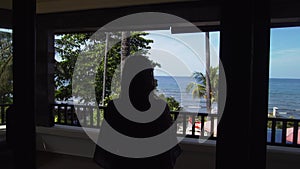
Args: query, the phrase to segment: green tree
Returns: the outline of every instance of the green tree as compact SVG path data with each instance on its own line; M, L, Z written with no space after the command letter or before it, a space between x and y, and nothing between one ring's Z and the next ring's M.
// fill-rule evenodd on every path
M86 45L86 44L88 40L91 35L91 33L81 33L79 34L65 34L56 36L54 47L55 47L55 55L59 59L55 60L54 82L55 80L55 98L60 101L65 101L72 97L72 76L75 65L77 58L80 54L83 51L82 46Z
M13 64L12 45L12 34L8 32L0 32L0 83L0 96L1 98L0 103L3 104L8 104L12 103L13 85Z
M207 98L206 95L207 95L206 90L206 85L207 81L206 79L206 75L200 72L194 72L192 76L196 81L197 82L192 82L187 85L186 90L188 92L192 93L193 98ZM218 94L218 84L219 76L218 71L219 73L219 68L217 67L210 67L210 75L211 93L211 102L217 102ZM211 107L207 109L211 110Z
M95 89L90 90L95 90L96 96L96 100L99 104L102 100L104 61L102 60L97 60L97 62L91 62L96 57L104 59L104 57L97 57L100 56L104 56L106 38L105 34L92 38L90 33L78 33L76 34L65 34L57 36L55 43L55 48L57 60L55 66L55 97L57 100L64 101L70 99L72 96L72 77L76 61L79 55L83 55L87 65L83 66L79 72L84 76L85 74L95 77L95 81L89 83L95 83ZM119 74L118 65L119 67L121 56L121 39L122 35L121 31L116 33L109 33L110 49L107 54L107 61L105 91L105 97L107 101L116 93L111 93L112 89L110 88L113 76L115 73ZM154 41L143 38L148 34L144 32L132 32L129 39L130 47L130 55L138 52L142 54L146 54L150 48L149 44ZM74 90L80 94L80 92L86 92L79 89L75 86ZM94 101L92 98L83 98L85 102ZM88 68L97 65L97 70L92 70ZM120 84L116 84L112 86L117 86ZM116 89L112 90L116 92Z
M179 102L173 97L171 96L167 97L163 94L159 94L161 95L158 95L158 97L166 101L169 107L170 111L178 111L182 110L182 107L181 107Z

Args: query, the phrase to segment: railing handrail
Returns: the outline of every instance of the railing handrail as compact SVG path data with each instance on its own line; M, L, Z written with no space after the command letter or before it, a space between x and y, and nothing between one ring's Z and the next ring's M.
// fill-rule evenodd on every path
M200 129L200 133L203 132L204 128L205 118L210 117L213 119L211 120L215 119L219 120L219 118L220 114L215 114L199 112L177 111L171 111L170 113L175 116L176 119L180 115L184 116L181 118L191 118L192 126L191 133L187 134L185 130L180 134L176 134L181 135L186 137L197 138L203 138L216 139L216 136L213 135L209 136L204 136L204 134L196 135L196 120L201 125ZM292 144L288 144L284 136L283 140L282 138L282 143L279 143L275 141L275 132L278 130L277 123L282 123L283 130L286 130L288 125L286 124L291 123L295 124L294 127L296 126L300 126L300 125L297 124L300 123L300 119L275 118L269 117L268 118L268 122L272 122L271 133L271 141L267 142L268 145L288 146L299 147L300 147L300 144L298 144L294 142ZM83 108L88 107L98 107L95 105L83 105L63 104L53 104L53 105L61 107L65 107L72 106L80 108L83 107ZM211 135L215 132L214 129L215 127L213 123L211 123L210 130ZM188 126L186 120L182 120L182 124L184 129ZM105 109L105 106L98 106L100 110L101 109ZM281 133L282 136L286 134L286 131L285 131ZM294 135L294 137L299 137L298 135ZM294 141L298 139L294 138ZM195 118L200 118L200 121L199 119Z
M58 103L54 103L49 105L51 109L52 113L59 113L55 122L57 124L80 126L80 123L77 118L78 118L76 113L74 113L75 109L79 108L79 112L78 115L83 112L85 115L89 116L89 119L83 118L83 123L84 123L91 127L100 127L100 122L103 117L100 112L105 110L106 106L89 105L79 104ZM297 132L300 127L300 119L283 118L273 117L268 117L267 120L269 125L268 129L271 130L270 137L270 141L267 140L267 144L270 145L300 147L298 140L300 140L300 136ZM190 118L192 125L191 134L187 134L185 130L183 131L181 135L194 138L207 138L204 134L196 135L196 122L201 124L200 133L204 131L205 118L209 117L213 120L219 120L219 114L215 114L199 112L177 111L171 111L170 113L176 117L173 118L178 118L179 115L182 115L181 120L184 129L187 127L187 118ZM0 125L6 124L6 107L13 105L11 104L0 104ZM288 134L287 129L293 128L293 141L287 141L286 136ZM211 123L210 133L215 133L214 129L215 127L213 123ZM281 132L279 136L281 137L280 143L276 140L277 134L276 132ZM216 139L216 136L211 135L209 139ZM96 107L100 109L92 109ZM182 119L186 118L186 120L182 120Z
M300 119L286 118L272 117L268 117L268 120L284 121L293 122L300 122Z
M194 112L186 111L182 111L178 110L180 111L169 111L173 114L177 114L182 113L180 114L194 115L209 116L207 115L212 116L216 116L216 117L220 115L218 114L209 113L199 112ZM76 104L60 103L52 103L54 104L49 104L53 106L58 106L63 107L68 106L72 107L73 106L91 107L98 107L100 109L105 109L106 107L107 106L102 106L98 105L100 106L92 105L80 104Z

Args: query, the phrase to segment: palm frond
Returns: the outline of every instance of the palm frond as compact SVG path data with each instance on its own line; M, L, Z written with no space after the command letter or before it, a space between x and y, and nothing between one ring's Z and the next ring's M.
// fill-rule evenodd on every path
M205 92L206 90L204 85L194 82L191 82L187 85L186 90L188 93L192 93L193 98L200 98L204 96L205 94Z

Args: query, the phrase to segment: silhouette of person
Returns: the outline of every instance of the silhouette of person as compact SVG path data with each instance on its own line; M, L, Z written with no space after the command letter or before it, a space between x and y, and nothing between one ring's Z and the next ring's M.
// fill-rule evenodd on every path
M124 135L135 138L146 138L158 135L171 127L172 121L169 108L166 102L156 96L153 91L156 86L156 82L154 78L152 62L144 56L140 55L134 55L127 58L123 68L121 84L121 89L120 98L110 101L104 114L104 121L100 129L100 133L98 138L98 142L105 138L109 137L110 133L106 133L106 128L108 125L118 132ZM102 167L106 169L119 169L123 168L138 169L172 169L176 162L177 157L181 154L181 147L177 144L170 149L162 153L147 157L136 158L123 156L106 150L97 144L93 159ZM161 103L153 105L163 105L160 113L157 117L146 122L138 122L134 120L133 121L125 117L120 111L135 114L127 111L134 111L128 107L132 106L137 110L137 114L142 113L146 116L147 111L150 109L153 103ZM176 131L175 130L169 135L171 142L177 141ZM138 69L132 70L135 67L140 67L144 70L139 71ZM126 105L128 100L127 94L132 105ZM118 104L123 104L124 107L118 108ZM147 145L151 147L156 145ZM131 76L134 72L135 76ZM119 147L116 146L112 148Z

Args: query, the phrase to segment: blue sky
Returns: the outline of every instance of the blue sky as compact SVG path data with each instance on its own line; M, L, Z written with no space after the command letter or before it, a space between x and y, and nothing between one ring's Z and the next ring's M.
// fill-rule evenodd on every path
M150 31L147 38L153 39L155 43L151 44L152 49L150 51L149 57L162 65L161 68L156 70L155 75L164 75L189 76L195 71L205 72L205 37L203 32L198 33L176 34L171 34L169 30L165 30L163 31ZM271 28L270 51L270 78L300 78L300 27L292 27L288 28ZM211 66L218 66L219 48L219 32L210 32L210 40Z
M160 75L183 76L190 76L196 71L205 72L205 41L206 37L204 32L197 33L175 34L171 34L170 30L165 30L163 31L149 31L149 34L146 38L152 39L154 42L151 46L151 48L149 56L152 60L161 64L161 67L155 70L155 75ZM211 32L210 35L210 40L211 66L218 66L219 46L219 32Z
M300 27L292 27L288 28L275 28L271 29L270 62L270 77L273 78L300 78Z
M150 51L149 57L155 61L159 62L162 66L161 68L156 70L156 75L166 75L171 74L177 76L190 76L195 71L205 72L205 37L203 32L197 33L175 34L171 34L169 29L163 31L150 31L147 37L154 40L154 44L151 44L152 49ZM270 78L300 78L300 27L290 27L288 28L275 28L271 29L270 50ZM219 32L210 32L210 42L211 64L213 66L218 66L219 48ZM0 31L7 32L12 32L8 29L0 29Z

